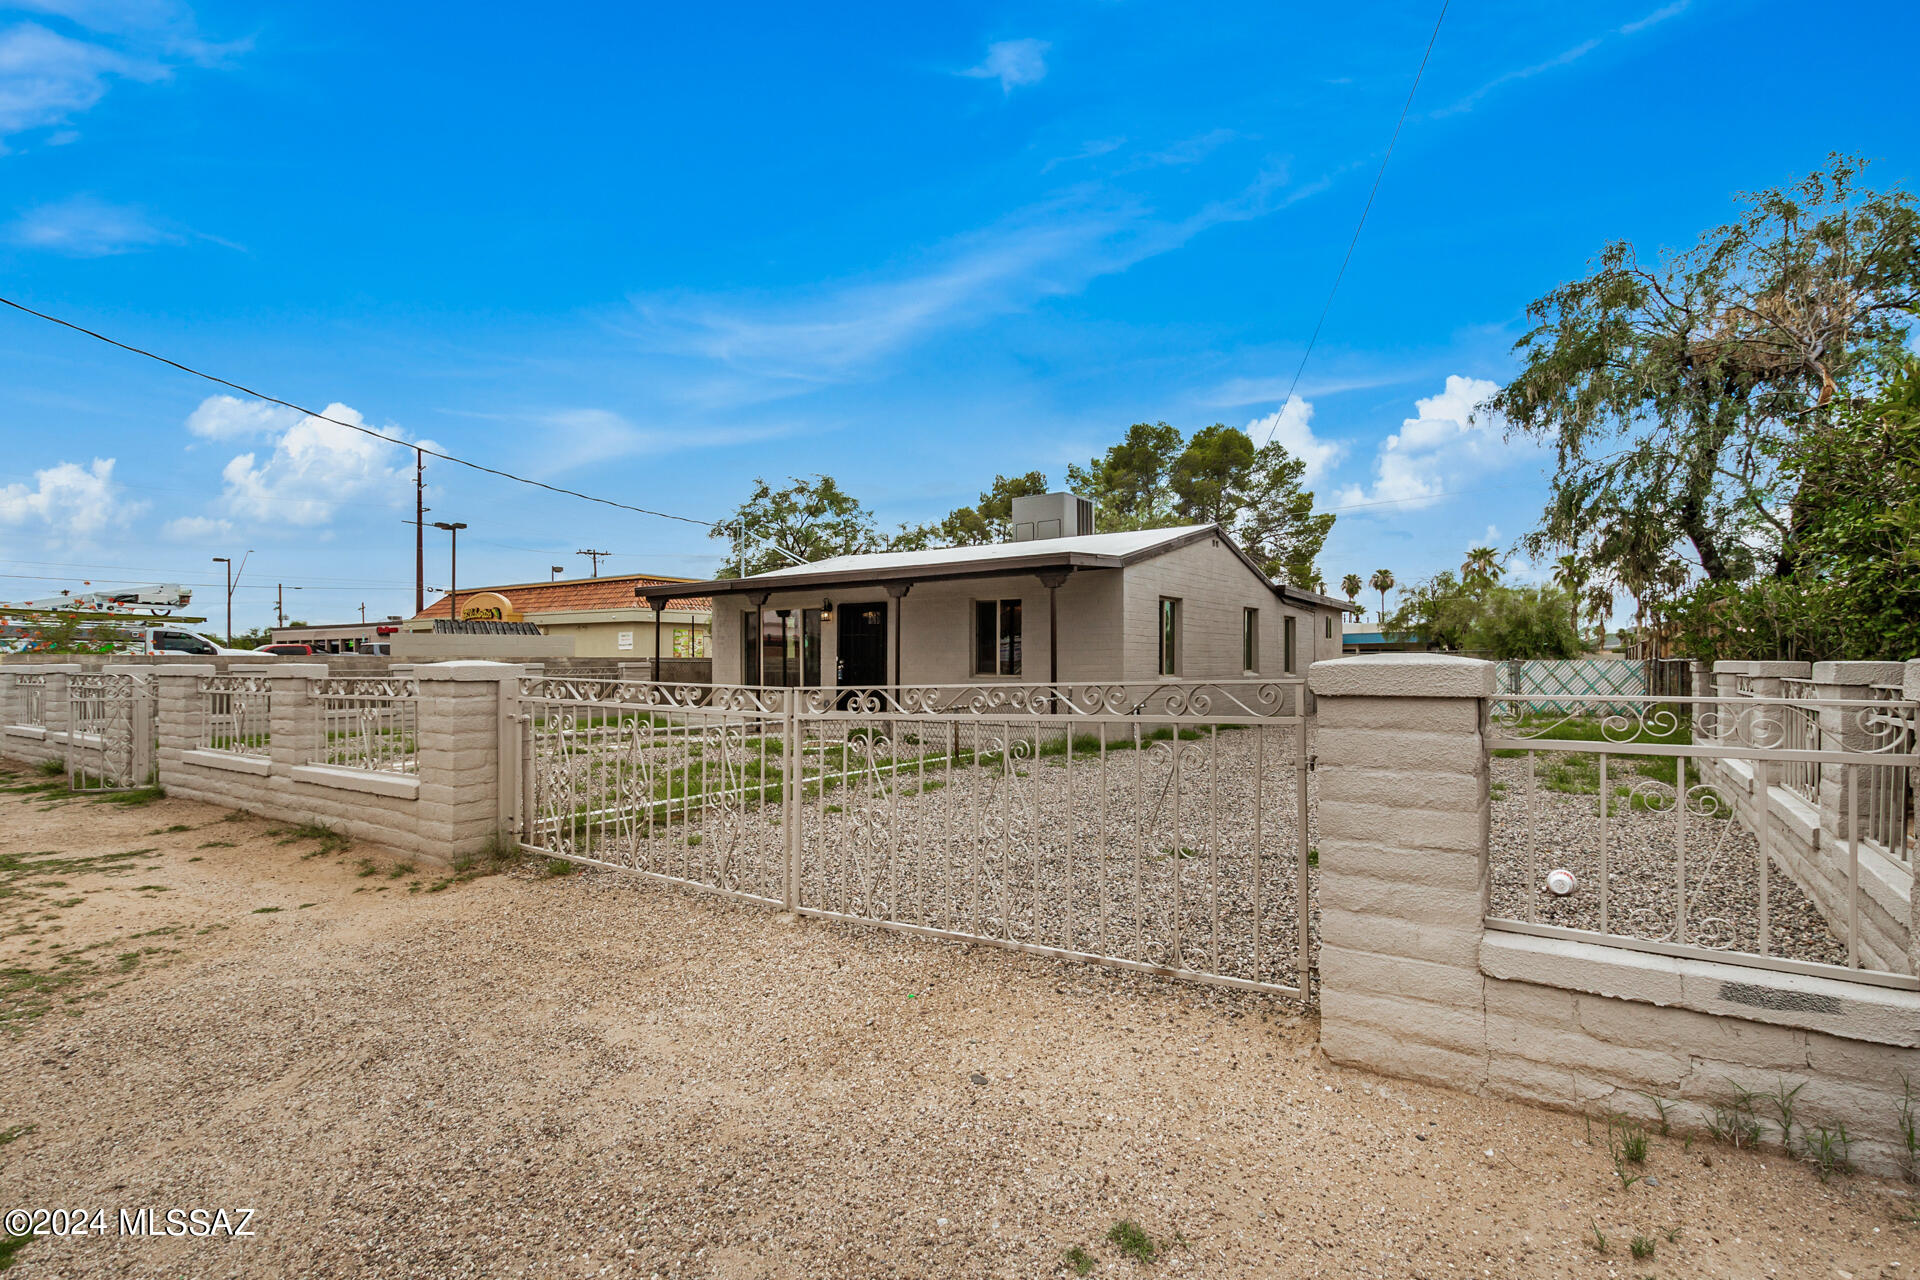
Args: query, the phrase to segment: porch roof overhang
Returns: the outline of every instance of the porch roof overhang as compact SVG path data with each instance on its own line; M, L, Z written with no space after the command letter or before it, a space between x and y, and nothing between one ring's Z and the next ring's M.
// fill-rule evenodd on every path
M1128 557L1070 550L940 565L914 565L806 572L798 570L775 575L716 580L697 584L698 594L712 596L813 591L829 588L876 587L924 581L1030 576L1053 570L1107 570L1124 568ZM676 594L691 593L689 584L676 584ZM636 590L636 595L645 595L644 587Z

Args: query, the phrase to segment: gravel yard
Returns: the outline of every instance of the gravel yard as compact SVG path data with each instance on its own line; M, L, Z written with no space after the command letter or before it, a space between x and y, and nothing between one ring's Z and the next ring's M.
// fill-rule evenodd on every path
M253 1238L241 1240L32 1239L10 1256L16 1276L1032 1277L1073 1275L1069 1252L1106 1276L1692 1276L1901 1277L1920 1267L1915 1201L1890 1183L1814 1174L1780 1157L1653 1137L1645 1181L1620 1190L1601 1135L1577 1118L1332 1069L1315 1051L1315 1023L1277 1000L789 917L604 871L548 878L528 867L466 879L409 871L390 856L179 800L120 806L20 790L0 792L0 938L7 978L0 1014L0 1206L254 1208ZM1122 1219L1142 1229L1156 1260L1148 1267L1108 1237ZM1636 1234L1656 1253L1631 1257Z

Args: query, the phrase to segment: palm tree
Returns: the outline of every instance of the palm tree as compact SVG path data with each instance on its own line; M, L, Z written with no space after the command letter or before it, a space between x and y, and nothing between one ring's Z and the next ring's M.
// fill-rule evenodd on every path
M1358 595L1364 587L1363 579L1357 574L1349 573L1343 577L1341 586L1344 594L1351 603L1356 603Z
M1379 592L1381 600L1379 618L1384 627L1386 620L1386 594L1396 585L1394 576L1389 569L1378 569L1372 575L1369 581L1371 588Z
M1481 545L1470 550L1461 568L1462 583L1470 587L1485 588L1496 582L1503 572L1497 549Z
M1570 599L1571 619L1575 635L1579 636L1583 593L1591 577L1591 571L1585 560L1576 552L1567 552L1556 559L1553 577L1554 583L1567 593Z
M1604 647L1606 621L1610 618L1614 604L1614 591L1604 582L1591 585L1587 590L1585 600L1589 617L1598 627L1601 647Z

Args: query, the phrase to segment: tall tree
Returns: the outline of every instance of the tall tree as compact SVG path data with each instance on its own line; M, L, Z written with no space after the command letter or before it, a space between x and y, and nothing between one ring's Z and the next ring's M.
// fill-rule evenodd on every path
M1523 370L1480 408L1503 416L1513 431L1554 443L1558 464L1542 525L1522 545L1536 554L1550 544L1577 542L1595 526L1615 527L1600 564L1645 581L1658 576L1676 544L1686 544L1709 582L1737 581L1762 566L1775 575L1790 573L1803 552L1807 496L1776 465L1784 450L1827 427L1838 404L1882 384L1904 347L1920 297L1920 218L1908 193L1865 189L1857 182L1865 162L1836 154L1825 169L1796 184L1745 195L1735 220L1706 233L1693 248L1648 263L1625 241L1607 245L1586 277L1558 288L1528 307L1535 326L1516 344Z
M1357 597L1365 585L1359 574L1349 573L1342 577L1341 590L1349 601L1357 603Z
M1571 622L1576 634L1580 632L1580 614L1582 606L1583 594L1592 576L1592 572L1584 558L1577 552L1566 552L1557 558L1553 574L1554 583L1569 597L1571 612Z
M1387 619L1386 595L1396 584L1394 575L1390 570L1382 568L1375 571L1368 582L1371 588L1379 592L1381 600L1379 618L1384 627Z
M1170 481L1175 461L1181 452L1184 440L1179 429L1162 422L1156 424L1136 423L1129 427L1125 437L1100 457L1092 459L1085 468L1069 466L1067 475L1070 488L1097 504L1100 529L1108 532L1160 527L1179 522L1174 510Z
M1461 581L1470 589L1486 589L1495 584L1503 573L1497 549L1486 545L1470 549L1461 568Z
M826 475L816 475L811 478L789 477L791 484L776 491L764 478L756 478L754 491L730 519L716 523L711 533L717 539L743 537L745 572L749 576L803 562L875 550L878 545L873 514ZM741 557L737 554L716 576L724 578L740 576Z

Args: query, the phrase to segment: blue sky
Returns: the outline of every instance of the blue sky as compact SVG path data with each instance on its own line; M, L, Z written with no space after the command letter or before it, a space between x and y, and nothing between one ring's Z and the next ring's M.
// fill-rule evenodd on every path
M1721 0L1576 5L1454 3L1366 229L1293 404L1282 403L1417 66L1438 6L1219 4L1206 9L1088 2L1022 6L464 8L44 0L0 10L0 273L7 295L272 393L552 482L707 520L736 507L756 475L831 473L894 527L967 503L997 472L1064 472L1143 419L1277 432L1308 460L1319 505L1341 516L1319 566L1329 580L1386 566L1407 583L1527 530L1544 491L1541 454L1463 420L1467 406L1506 376L1527 302L1573 274L1610 238L1679 245L1730 214L1733 192L1793 179L1839 148L1875 157L1878 183L1911 182L1915 157L1908 6L1857 4L1808 33L1802 6ZM216 396L217 388L9 312L0 324L0 600L42 595L82 579L215 581L210 556L251 552L236 625L267 621L275 582L303 585L288 611L318 621L411 610L411 454L340 429ZM539 579L583 546L615 551L605 570L705 575L725 550L697 527L627 515L437 465L429 518L463 520L461 582ZM429 543L429 584L446 585L445 535Z

